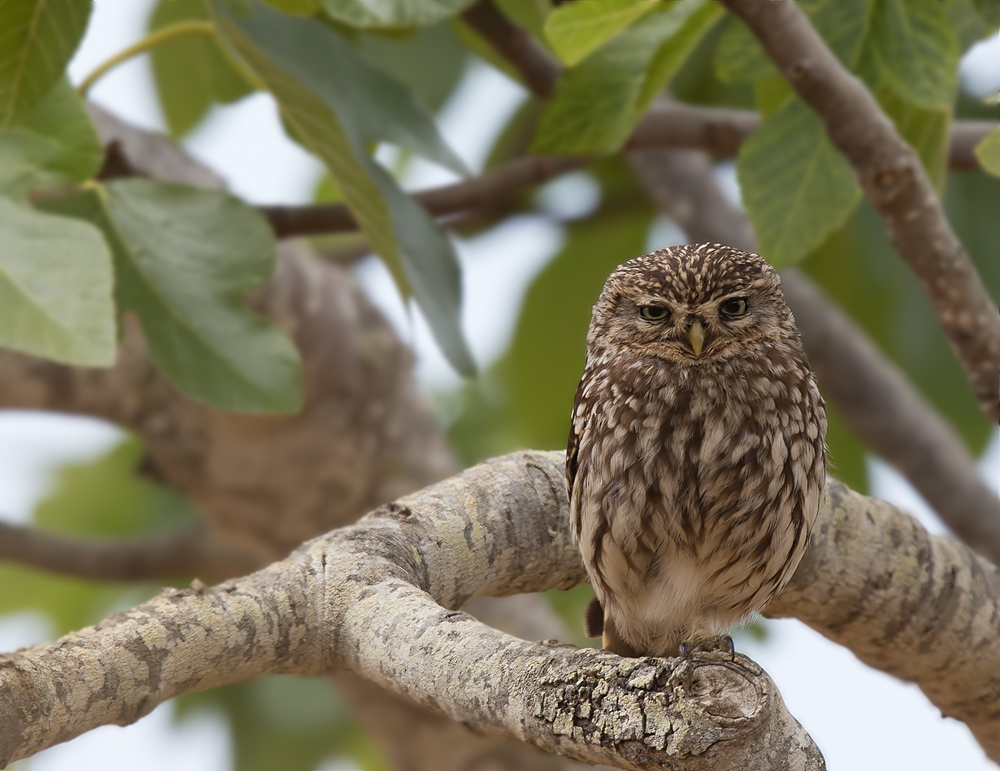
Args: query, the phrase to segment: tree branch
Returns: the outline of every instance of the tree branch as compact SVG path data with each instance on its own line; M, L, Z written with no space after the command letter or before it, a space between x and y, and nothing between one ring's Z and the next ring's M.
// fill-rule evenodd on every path
M433 216L444 216L488 207L528 186L540 183L585 165L590 159L534 156L525 156L509 162L498 168L473 179L412 194L413 198L423 205ZM258 208L268 219L278 238L352 231L358 230L358 226L350 210L343 204L320 204L303 206L263 206Z
M174 590L92 628L0 658L0 760L15 760L105 723L129 723L171 696L271 673L315 674L343 668L355 672L479 730L522 739L550 752L626 768L723 769L823 768L818 750L786 710L772 681L745 656L700 652L689 659L623 659L608 652L549 643L530 644L485 627L457 609L474 597L570 587L585 577L570 531L561 452L521 452L489 462L379 509L359 523L314 540L287 559L250 576L209 589ZM860 496L831 478L810 547L791 583L768 609L774 615L795 616L858 653L867 663L917 683L944 713L966 722L992 758L1000 758L1000 729L994 717L1000 706L1000 640L995 633L1000 572L958 542L928 535L916 521L887 503Z
M885 221L892 242L920 280L985 413L995 421L1000 421L1000 314L985 289L965 249L948 224L935 191L914 150L899 136L889 118L883 113L868 88L843 68L794 2L762 2L756 0L718 0L745 22L795 91L822 119L830 139L854 168L864 192Z
M842 312L801 272L791 267L782 271L784 294L793 311L804 344L825 396L833 401L855 434L909 480L954 532L970 546L1000 565L1000 501L976 472L974 460L955 431L883 355L860 328ZM648 151L633 154L633 167L652 200L681 227L692 241L720 241L751 252L756 251L756 238L745 215L726 199L714 178L710 160L704 153L672 151Z
M607 652L548 643L531 644L488 628L456 609L476 595L498 595L572 586L585 576L570 535L559 453L519 453L481 466L379 510L360 523L312 541L288 559L248 577L212 589L170 590L144 605L51 644L38 646L0 658L0 758L7 763L104 723L130 723L168 697L270 673L316 674L337 669L351 670L477 729L527 741L549 752L629 768L724 769L823 768L821 757L807 735L787 712L772 681L751 660L722 653L698 653L690 659L623 659Z
M131 581L170 578L192 574L206 581L217 581L247 573L259 565L257 558L239 552L213 539L200 527L193 527L164 536L125 540L105 540L72 538L30 527L24 527L0 522L0 559L75 577L112 581Z

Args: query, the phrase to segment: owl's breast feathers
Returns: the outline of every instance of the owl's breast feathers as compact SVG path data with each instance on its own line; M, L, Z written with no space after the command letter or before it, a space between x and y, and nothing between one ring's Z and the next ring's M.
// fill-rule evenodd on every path
M647 595L652 586L681 595L673 598L676 605L707 603L721 625L730 625L763 606L785 581L801 555L818 508L825 472L823 445L825 426L821 400L800 349L780 350L780 345L734 361L679 369L665 362L639 357L593 357L578 387L567 456L567 476L573 527L599 597L613 606L652 602Z

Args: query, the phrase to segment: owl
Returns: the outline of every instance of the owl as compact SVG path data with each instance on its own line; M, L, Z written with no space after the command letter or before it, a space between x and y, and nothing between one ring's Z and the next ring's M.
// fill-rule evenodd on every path
M789 579L805 551L818 511L826 477L824 406L776 272L762 257L716 243L671 247L625 262L610 275L595 306L587 337L587 359L573 409L566 467L572 529L597 597L588 612L589 633L603 633L603 647L625 656L670 656L686 652L689 645L729 630L762 609Z

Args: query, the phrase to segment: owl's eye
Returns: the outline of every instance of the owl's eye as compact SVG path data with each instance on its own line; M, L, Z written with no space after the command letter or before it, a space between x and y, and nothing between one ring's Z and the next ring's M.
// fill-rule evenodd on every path
M728 317L737 317L745 315L748 311L746 298L732 298L725 301L721 304L719 309L721 314Z
M642 318L648 321L658 321L666 319L669 315L669 309L665 307L656 305L639 306L639 313Z

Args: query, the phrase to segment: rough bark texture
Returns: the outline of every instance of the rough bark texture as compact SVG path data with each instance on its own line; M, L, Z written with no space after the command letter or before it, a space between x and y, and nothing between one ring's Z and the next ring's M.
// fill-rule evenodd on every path
M361 522L308 543L290 557L251 576L208 589L170 590L142 606L60 640L0 658L0 761L16 759L105 723L129 723L170 696L272 672L312 674L345 667L477 729L521 739L548 751L626 768L726 769L823 768L820 752L786 710L772 681L750 660L723 652L696 653L689 659L623 659L608 652L560 644L524 642L488 627L457 609L473 597L571 587L585 576L570 535L560 453L522 453L492 461L378 510Z
M108 722L127 723L170 696L270 672L314 673L347 668L479 730L520 738L547 750L627 768L822 768L819 752L783 706L773 683L748 658L716 652L697 653L690 659L624 659L607 652L519 640L484 626L457 609L474 597L572 586L585 575L570 536L560 453L522 452L489 462L376 511L361 522L312 541L287 559L244 579L164 595L95 627L0 658L0 758L10 761ZM1000 759L998 601L999 571L960 543L928 535L915 520L886 503L861 496L832 479L808 552L790 584L768 609L771 614L796 617L851 648L870 664L917 683L944 714L966 721L991 757Z
M885 221L890 238L922 284L986 415L1000 422L1000 314L981 281L967 253L947 221L934 188L914 150L903 140L864 84L844 69L792 0L765 2L758 0L718 0L745 22L798 95L823 121L830 139L853 167L864 193Z

